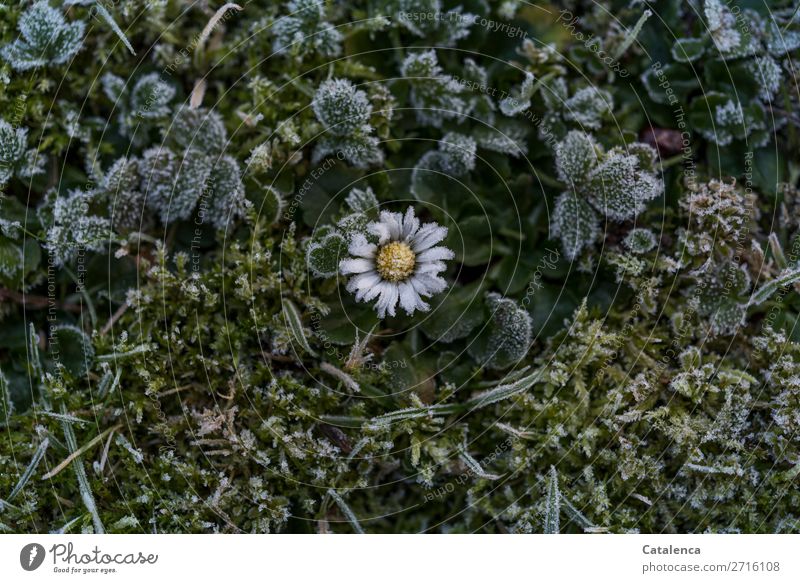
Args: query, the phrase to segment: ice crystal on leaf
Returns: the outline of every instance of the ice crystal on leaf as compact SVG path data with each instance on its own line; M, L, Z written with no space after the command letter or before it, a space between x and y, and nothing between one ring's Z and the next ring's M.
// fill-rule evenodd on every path
M366 93L362 90L356 88L348 79L332 79L322 83L319 87L312 103L313 110L317 118L330 133L340 136L347 136L362 130L364 126L368 125L372 107Z
M599 235L598 213L611 221L620 222L634 218L646 208L646 204L663 193L663 185L654 172L656 153L651 147L640 143L632 144L626 148L616 148L606 151L589 135L573 129L556 147L555 162L559 179L571 187L573 192L564 192L556 201L552 219L552 234L561 239L565 253L570 259L574 259L582 249L588 247Z
M458 41L469 36L475 15L464 12L460 5L446 11L441 0L387 0L385 4L385 10L391 14L391 22L395 22L416 36L426 38L434 42L439 46L447 47L452 46ZM436 18L426 18L427 15L436 15Z
M556 200L551 223L551 235L561 240L563 253L568 259L573 260L578 257L582 250L594 244L600 235L599 216L586 201L574 192L564 192Z
M99 189L101 193L108 201L108 215L112 225L117 232L135 229L140 224L149 222L149 213L146 209L146 199L144 194L140 189L139 160L135 159L120 158L111 165L102 180Z
M18 25L21 37L0 49L0 56L19 72L48 65L61 65L70 60L81 47L85 26L83 21L67 22L61 11L50 6L46 0L41 0L26 9L20 18Z
M286 4L286 15L278 17L273 26L274 39L273 48L274 52L289 54L298 58L302 57L311 53L317 53L325 57L334 57L340 54L342 37L341 33L325 20L325 2L321 0L292 0Z
M464 95L464 87L453 77L444 73L439 64L435 50L411 53L403 62L401 68L401 73L411 87L410 99L415 111L417 118L421 124L439 127L447 120L453 119L460 123L472 109Z
M488 293L485 299L486 308L490 316L489 324L480 337L469 345L469 351L482 365L495 369L502 369L514 365L522 359L530 348L532 335L532 320L528 312L513 300L496 293Z
M598 155L595 141L590 135L580 131L571 131L566 136L556 147L555 157L556 169L560 180L567 184L580 184L585 181L591 168L597 163Z
M353 166L362 168L379 163L383 160L383 154L379 147L377 137L373 136L374 129L370 124L370 117L372 113L372 106L366 92L355 87L348 79L331 79L322 83L317 90L312 101L312 108L317 118L325 128L325 133L319 140L312 159L317 162L329 154L339 153Z
M591 129L600 129L603 118L613 110L613 101L609 93L592 86L581 89L564 102L565 111L564 115L567 120L572 121L583 127Z
M588 178L588 189L593 206L602 212L609 218L616 221L623 221L634 217L644 209L647 203L663 193L663 185L656 176L639 168L639 157L620 151L611 151L603 162L593 169Z
M636 228L631 230L624 242L626 247L633 253L639 255L647 253L656 247L657 243L656 237L651 230L644 228Z
M107 247L113 235L109 220L92 212L91 207L95 197L93 193L79 190L73 190L62 196L52 190L38 211L47 227L45 247L53 256L56 263L62 265L72 262L80 252L98 252Z
M35 149L28 149L27 144L28 128L14 127L0 117L0 186L5 185L12 177L27 178L42 172L43 158L38 156Z

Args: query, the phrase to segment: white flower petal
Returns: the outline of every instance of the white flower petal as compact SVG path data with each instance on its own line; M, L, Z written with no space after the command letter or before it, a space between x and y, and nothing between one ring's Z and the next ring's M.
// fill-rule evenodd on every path
M442 227L435 223L428 223L423 226L409 242L413 250L418 253L427 250L443 240L447 236L448 230L446 227Z
M380 275L374 271L359 274L350 279L346 287L347 291L356 293L356 300L360 301L367 291L380 283L381 279Z
M363 297L362 295L364 301L368 302L375 298L375 297L382 296L385 289L389 287L396 286L396 284L382 280L381 279L378 283L372 286L364 292Z
M419 228L420 222L415 216L414 208L413 206L409 206L404 217L401 238L406 241L415 235Z
M380 222L386 226L389 232L389 238L394 241L400 239L402 228L402 215L399 213L394 213L386 211L382 211L380 214Z
M349 253L357 257L370 258L374 257L374 256L377 251L377 247L375 244L369 243L363 234L355 234L352 238L348 248Z
M419 296L424 297L429 297L432 295L425 284L418 276L414 276L407 281L410 283Z
M368 231L377 236L379 240L379 244L384 244L388 242L391 236L390 231L388 227L385 223L381 222L372 222L367 226Z
M443 278L429 274L420 274L415 276L410 280L416 291L417 290L422 296L428 297L444 290L447 286L446 282Z
M429 305L423 301L410 282L403 282L399 284L399 300L401 307L405 310L408 315L412 315L415 310L425 311L429 311Z
M378 313L379 318L385 318L387 311L390 316L395 316L395 307L397 303L399 294L399 286L396 284L383 281L381 295L375 306Z
M417 255L416 259L417 263L424 263L432 261L448 260L454 258L454 252L446 247L438 246L427 250Z
M341 273L345 275L365 273L374 269L375 265L374 260L363 258L349 258L341 261L339 265Z
M446 264L441 261L428 261L430 262L418 263L414 273L421 274L430 273L434 274L446 270Z

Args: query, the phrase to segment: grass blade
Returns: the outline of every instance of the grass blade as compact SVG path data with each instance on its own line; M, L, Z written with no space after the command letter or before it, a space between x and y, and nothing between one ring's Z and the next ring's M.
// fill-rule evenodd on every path
M316 357L316 354L311 347L305 335L299 312L296 306L289 299L283 299L283 312L285 321L292 336L301 347L312 356Z
M560 514L561 496L558 485L558 477L555 467L551 465L550 474L547 486L547 494L545 510L544 529L544 534L558 534L560 531Z
M42 477L43 480L50 479L56 475L84 453L100 442L110 433L120 428L122 424L118 424L104 431L79 448L74 447L70 445L71 452L69 456L60 463L52 470ZM69 427L72 434L72 441L75 442L74 432L71 431L71 427L64 421L65 427ZM68 443L70 442L70 437L66 435Z
M359 534L365 534L357 518L350 508L341 497L339 494L332 489L328 489L328 494L336 503L345 516L351 524L355 532Z
M7 498L8 503L12 500L19 494L35 472L49 445L49 438L45 438L40 444L33 456L31 461L15 486Z

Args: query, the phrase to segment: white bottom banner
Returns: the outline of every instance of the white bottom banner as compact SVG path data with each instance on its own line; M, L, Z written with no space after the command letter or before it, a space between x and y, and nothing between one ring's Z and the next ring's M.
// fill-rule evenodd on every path
M0 535L0 581L104 581L141 583L143 579L169 580L177 576L193 583L243 581L256 576L258 581L322 581L326 583L440 581L476 582L505 581L576 581L579 577L592 581L663 581L680 580L732 582L757 582L800 581L800 535L448 535L374 535L370 536L268 535Z

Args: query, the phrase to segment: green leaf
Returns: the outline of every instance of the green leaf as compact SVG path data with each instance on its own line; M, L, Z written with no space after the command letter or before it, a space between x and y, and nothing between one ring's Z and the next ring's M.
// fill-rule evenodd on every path
M339 262L348 256L348 246L346 240L338 233L331 233L316 241L312 241L309 245L307 251L307 264L310 271L315 277L326 278L333 277L337 275L339 271Z
M283 299L283 308L284 322L289 330L293 338L297 343L301 347L312 356L316 357L316 354L308 342L298 309L289 299Z
M456 222L451 222L447 225L449 230L446 245L455 251L457 260L467 266L476 266L485 264L491 258L493 234L486 216L475 215Z
M671 52L673 59L678 62L683 63L694 62L704 55L705 51L705 40L697 38L679 38L672 47Z
M52 328L48 355L53 361L62 364L74 377L81 377L87 374L94 362L95 352L90 339L83 331L73 325L59 325Z
M777 277L761 286L753 295L750 301L749 305L759 305L765 301L781 288L794 283L800 281L800 267L794 267L784 271Z
M431 312L419 326L426 336L435 342L449 343L461 338L467 337L484 320L482 295L480 291L480 282L464 286L454 286L447 295L442 295L432 307Z
M532 333L532 320L526 309L520 308L514 300L503 297L495 293L491 293L486 296L486 306L490 319L479 335L469 344L468 351L482 366L495 369L503 369L516 363L522 359L530 348Z

